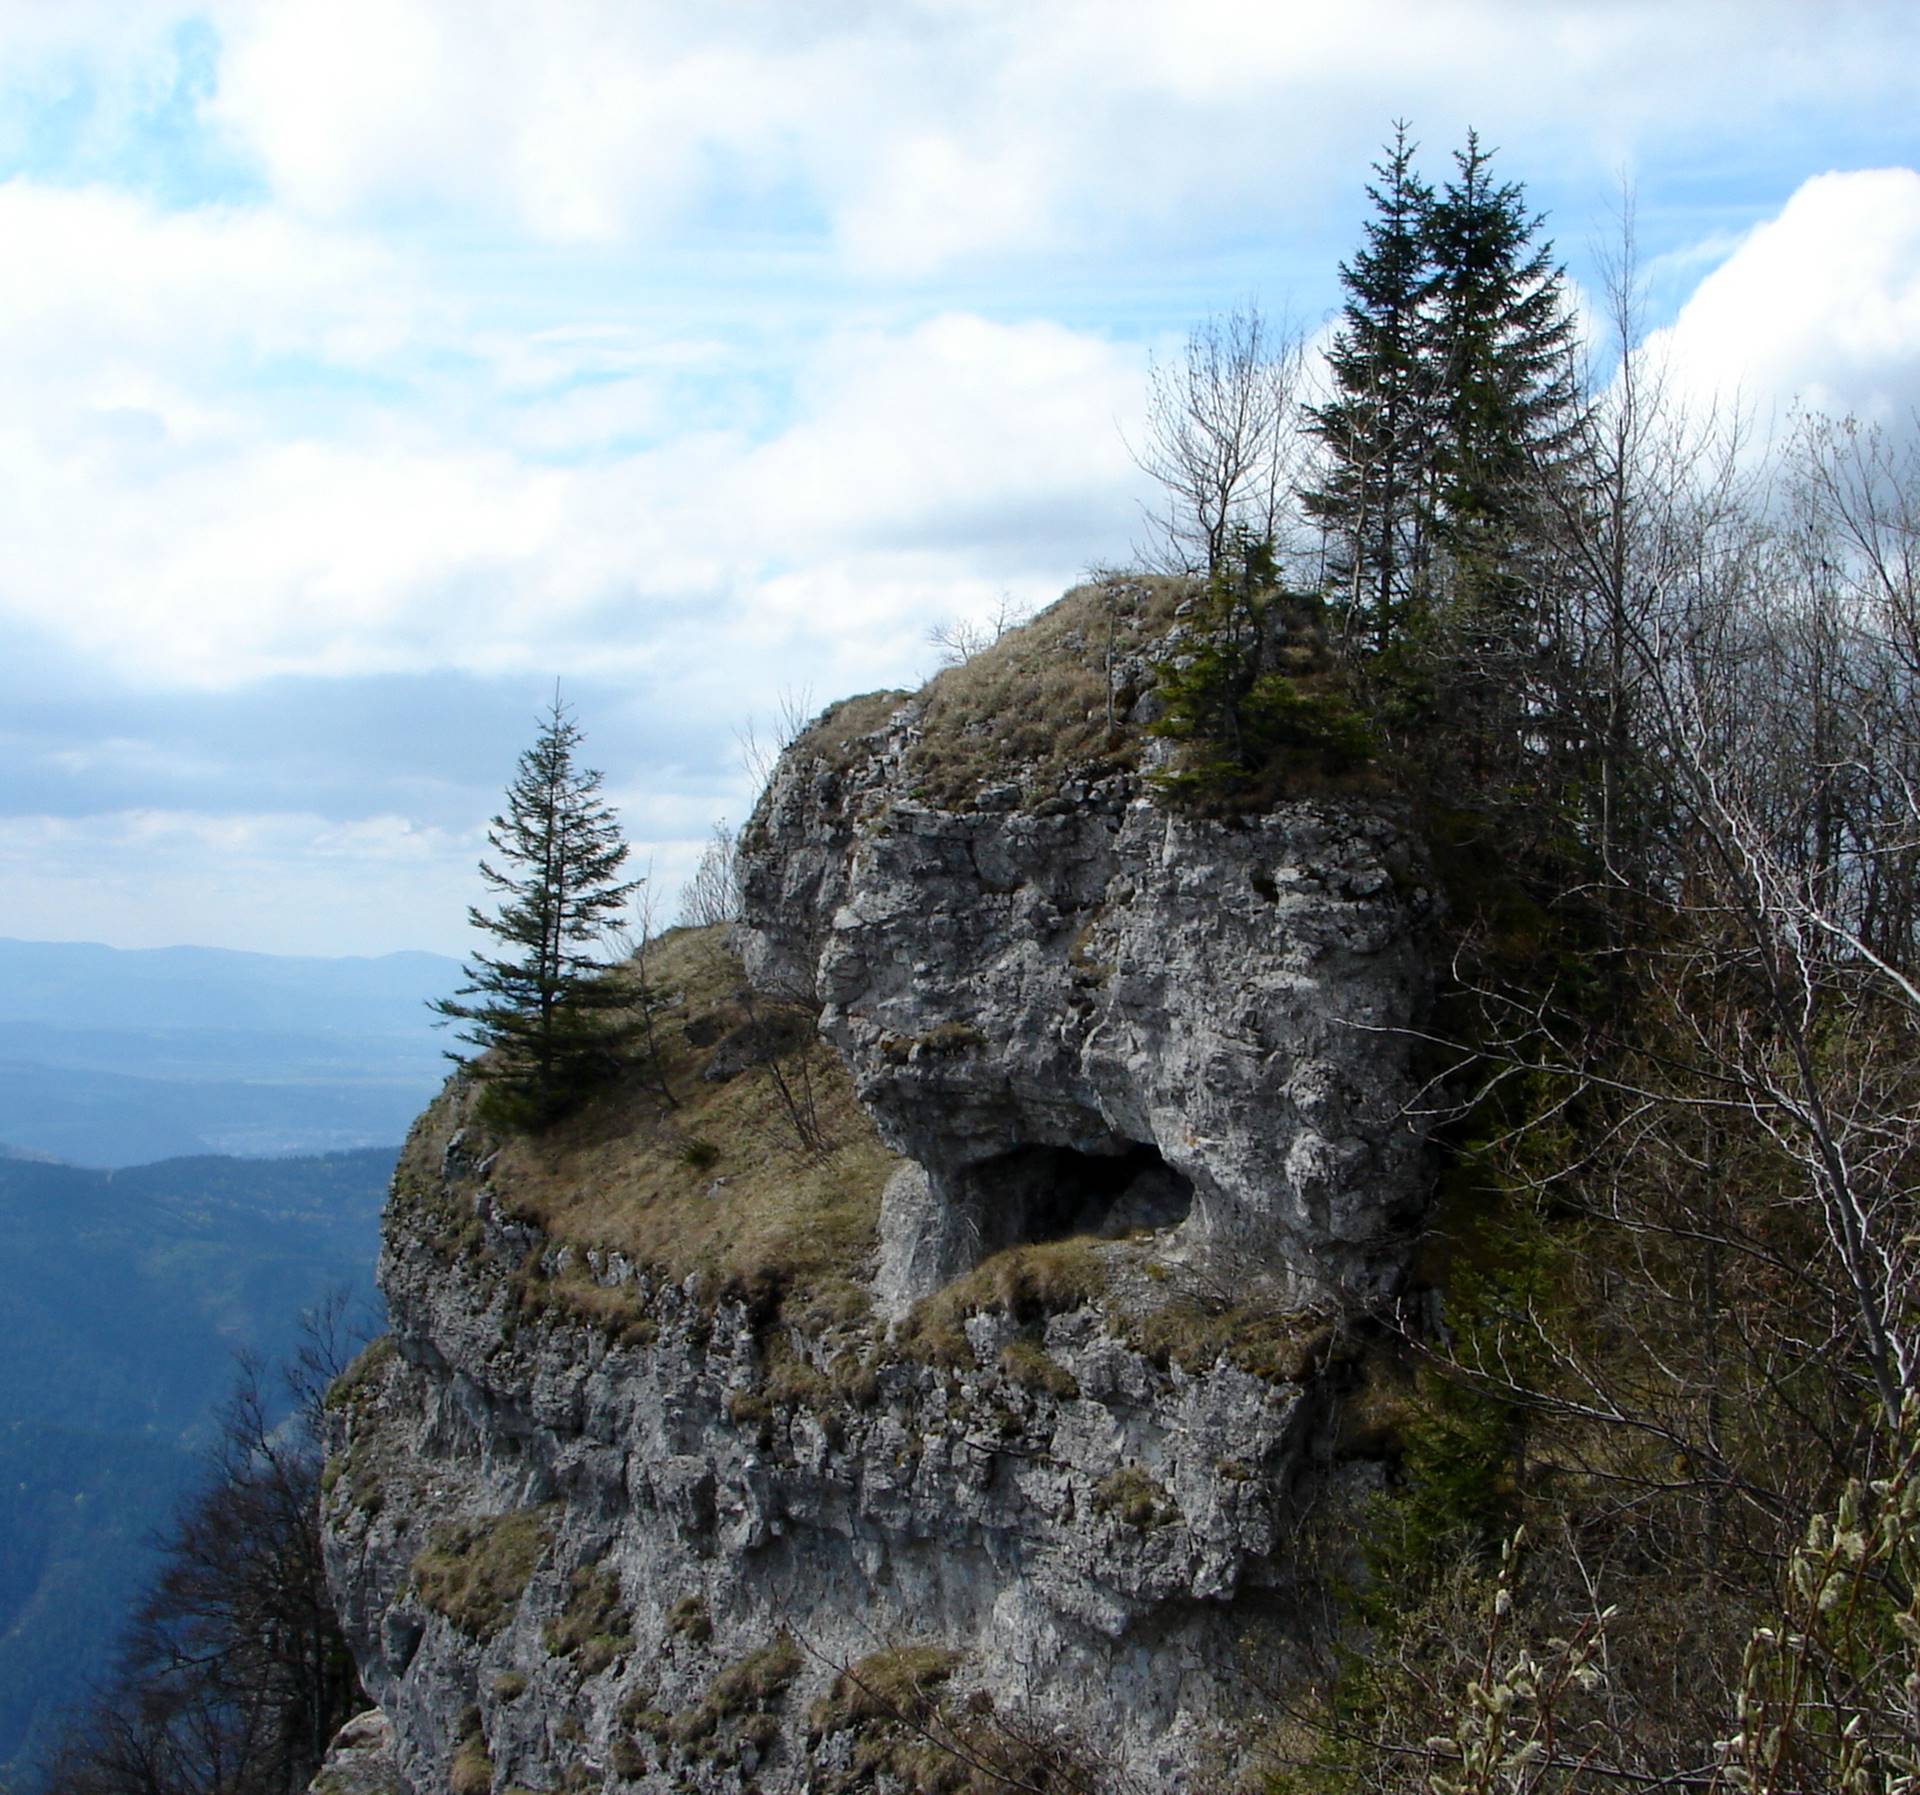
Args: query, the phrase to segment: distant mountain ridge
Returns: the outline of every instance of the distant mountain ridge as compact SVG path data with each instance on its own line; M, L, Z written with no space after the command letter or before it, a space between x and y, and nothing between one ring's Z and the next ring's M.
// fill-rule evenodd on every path
M0 1020L44 1022L66 1028L142 1029L219 1028L312 1034L413 1035L425 1028L424 1005L460 982L460 961L415 950L374 957L291 957L195 946L129 950L82 942L49 942L0 937Z
M422 951L347 958L288 957L200 947L122 950L91 943L31 941L0 937L0 1142L17 1153L97 1167L125 1166L212 1152L258 1156L336 1151L395 1143L444 1076L448 1037L434 1028L429 1002L455 990L463 977L459 961Z

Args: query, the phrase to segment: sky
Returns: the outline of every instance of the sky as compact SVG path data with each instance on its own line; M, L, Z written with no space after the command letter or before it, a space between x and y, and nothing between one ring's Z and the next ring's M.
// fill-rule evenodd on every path
M1595 293L1629 192L1650 323L1689 387L1782 419L1799 403L1910 430L1920 395L1920 40L1910 4L1747 0L713 0L151 0L0 0L0 935L320 954L469 950L485 826L559 681L666 922L712 824L741 821L753 794L738 738L799 706L926 677L934 627L1049 601L1090 569L1135 559L1148 487L1134 462L1149 369L1205 317L1246 304L1324 336L1366 214L1370 165L1402 118L1433 181L1472 128L1540 211L1576 292Z

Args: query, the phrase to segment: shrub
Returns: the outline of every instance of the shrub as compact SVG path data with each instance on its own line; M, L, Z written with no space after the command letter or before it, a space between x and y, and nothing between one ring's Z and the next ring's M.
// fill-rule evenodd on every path
M1338 781L1371 761L1378 749L1369 720L1351 699L1321 640L1318 601L1278 589L1271 545L1242 538L1223 561L1192 614L1190 632L1158 669L1162 711L1151 732L1184 745L1179 766L1155 776L1158 788L1177 802L1204 811L1241 811L1265 807L1300 782Z
M719 1673L708 1686L707 1702L719 1715L729 1715L759 1708L779 1698L805 1664L796 1643L784 1632Z
M1095 1509L1135 1528L1146 1529L1168 1524L1180 1518L1178 1509L1164 1487L1137 1466L1127 1465L1110 1472L1096 1484L1093 1495Z
M680 1148L679 1157L682 1164L696 1173L709 1171L721 1158L721 1149L710 1140L696 1138L688 1141Z
M494 1766L483 1735L476 1731L464 1739L456 1751L450 1767L449 1784L451 1795L490 1795Z
M569 1577L569 1597L560 1615L546 1622L542 1637L550 1655L572 1658L582 1677L594 1676L632 1648L631 1622L623 1605L618 1575L610 1569L582 1566Z
M1021 1387L1065 1400L1076 1399L1080 1394L1078 1382L1070 1371L1056 1360L1035 1340L1022 1338L1008 1343L1002 1350L999 1363L1003 1374Z
M712 1625L704 1599L696 1594L676 1600L665 1617L668 1631L695 1644L704 1643L712 1637Z
M1108 1282L1098 1240L1077 1235L1066 1239L1026 1244L999 1252L915 1306L901 1339L906 1351L936 1363L968 1363L973 1358L962 1328L966 1317L998 1312L1024 1323L1087 1306L1104 1296Z
M919 1720L928 1709L932 1691L947 1680L959 1661L959 1653L933 1646L906 1646L873 1653L837 1675L829 1693L816 1702L809 1716L809 1726L819 1732L830 1732L882 1720Z

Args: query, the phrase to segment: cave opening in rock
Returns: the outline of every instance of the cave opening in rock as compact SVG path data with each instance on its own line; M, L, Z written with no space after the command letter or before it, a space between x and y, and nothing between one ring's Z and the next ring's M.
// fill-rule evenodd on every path
M1169 1165L1152 1144L1132 1143L1110 1153L1087 1153L1056 1145L1018 1148L973 1168L972 1178L979 1205L983 1248L987 1251L1085 1234L1114 1238L1139 1229L1161 1230L1185 1221L1193 1201L1193 1183Z

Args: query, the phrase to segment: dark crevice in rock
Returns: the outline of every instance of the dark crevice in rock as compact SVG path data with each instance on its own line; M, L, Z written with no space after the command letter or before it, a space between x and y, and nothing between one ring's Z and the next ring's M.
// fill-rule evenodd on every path
M1128 1143L1109 1153L1087 1153L1060 1146L1021 1147L973 1166L963 1174L971 1200L966 1206L979 1217L982 1255L1013 1246L1088 1234L1116 1237L1137 1229L1165 1229L1186 1221L1194 1199L1192 1182L1169 1166L1152 1144Z

